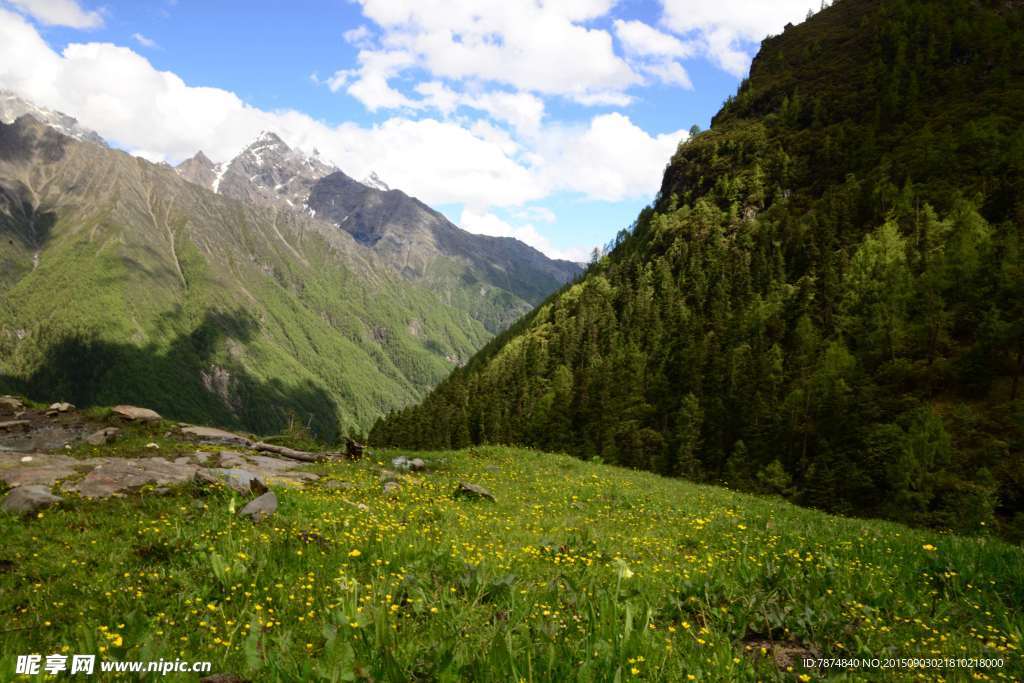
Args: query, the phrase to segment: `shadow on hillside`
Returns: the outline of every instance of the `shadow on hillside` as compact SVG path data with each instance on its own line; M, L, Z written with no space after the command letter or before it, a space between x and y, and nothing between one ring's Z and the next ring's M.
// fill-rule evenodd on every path
M334 441L337 437L337 405L325 389L308 380L294 385L277 378L266 381L253 377L235 362L226 367L219 352L229 340L242 345L254 339L259 323L244 313L207 312L200 323L188 333L177 336L168 344L138 346L101 340L93 334L66 334L52 340L36 341L44 349L33 373L25 379L0 373L0 388L43 402L67 400L81 407L127 403L153 408L169 419L230 428L242 428L264 436L282 432L293 419L308 425L321 440Z
M52 211L36 211L27 197L25 187L19 181L15 187L0 182L0 207L6 207L6 213L13 218L0 222L0 238L7 239L13 244L16 238L25 250L38 251L48 242L57 219L56 213Z

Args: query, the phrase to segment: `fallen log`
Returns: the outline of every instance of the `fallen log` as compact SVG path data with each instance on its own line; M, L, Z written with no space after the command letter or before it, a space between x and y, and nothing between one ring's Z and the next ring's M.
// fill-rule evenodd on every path
M327 454L301 451L278 445L261 442L256 442L251 446L254 450L276 454L287 458L305 462L319 462L327 458Z

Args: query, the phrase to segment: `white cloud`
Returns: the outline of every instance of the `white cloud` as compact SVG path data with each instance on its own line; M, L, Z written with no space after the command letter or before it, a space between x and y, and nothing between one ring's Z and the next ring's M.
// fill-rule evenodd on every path
M658 81L688 89L693 87L685 68L676 60L692 56L696 50L692 43L685 43L675 37L660 31L640 21L632 21L616 20L613 25L617 37L634 68Z
M8 0L9 3L27 13L44 24L48 25L65 26L78 29L97 28L103 24L103 18L100 12L85 10L74 0Z
M548 223L554 223L558 220L556 214L548 208L541 206L527 206L511 210L512 214L517 218L521 220Z
M542 159L543 174L551 186L580 193L590 198L611 201L651 195L658 189L664 169L677 147L689 135L684 129L653 137L637 126L627 117L618 112L594 117L586 128L553 129L540 142L537 151Z
M494 91L477 94L456 91L440 81L428 81L417 84L414 89L423 99L406 104L413 108L422 108L435 109L447 117L461 107L471 108L489 114L494 120L509 124L517 131L523 133L533 133L540 127L545 111L544 101L530 93L516 92Z
M401 68L420 68L435 77L460 82L475 80L499 84L520 91L562 96L584 103L624 102L624 90L640 82L642 77L615 53L610 33L585 26L581 23L603 16L611 9L612 0L570 0L539 2L508 2L504 0L419 0L413 4L402 0L360 0L365 16L381 27L380 47L375 52L401 51L413 60ZM347 91L371 107L364 95L380 88L379 81L397 75L397 71L385 72L361 52L359 77ZM378 82L367 89L358 85L365 79Z
M472 233L501 237L513 237L538 250L552 258L583 262L587 261L589 257L589 250L582 247L575 247L567 249L561 249L554 247L550 240L538 232L534 225L530 224L514 226L493 213L467 207L462 212L459 222L459 226Z
M664 13L661 22L670 30L681 35L692 36L703 43L704 50L720 67L737 76L743 76L749 67L751 52L766 35L780 33L787 22L797 23L805 19L808 10L816 8L814 0L775 0L768 2L745 0L662 0Z
M28 20L0 8L0 87L13 90L41 105L70 114L114 144L155 161L179 162L201 149L216 162L230 159L264 130L274 130L291 145L305 150L319 149L323 157L358 179L375 171L393 185L433 205L458 204L476 208L467 215L470 224L497 232L498 225L485 217L503 206L516 224L507 228L548 253L557 253L531 232L556 230L553 213L535 204L557 193L578 193L587 198L613 201L651 197L660 185L662 169L685 132L651 136L622 114L602 114L575 126L547 122L542 99L528 92L454 92L440 84L420 88L420 97L412 105L416 117L399 114L369 126L346 123L332 127L294 110L264 111L247 104L232 92L216 88L190 86L174 73L155 69L149 61L131 49L107 43L71 43L60 54L49 47ZM427 116L433 109L455 111L448 119Z
M614 25L615 33L627 53L643 56L653 56L677 58L691 57L695 50L693 45L685 43L673 36L662 32L640 21L633 21L615 20Z
M136 32L132 34L133 39L142 46L148 48L155 48L159 45L153 40L140 33Z
M344 80L330 83L332 90L338 89L345 83L349 83L347 92L361 102L371 111L414 106L413 102L400 92L390 86L389 81L404 69L414 64L414 58L410 53L400 50L383 51L361 50L358 57L361 67L357 70L335 73L335 80L344 75ZM355 81L350 80L358 74Z
M348 30L343 33L344 40L350 44L360 48L364 48L369 47L372 43L372 34L368 27L363 24L353 29Z
M352 76L355 74L355 70L337 70L334 74L324 81L328 87L332 92L336 92L341 89L350 81ZM314 75L313 80L317 83L322 82Z
M36 99L40 105L55 101L58 96L56 89L58 76L62 69L62 59L49 48L33 27L19 16L0 8L0 83L5 87Z
M105 43L70 44L61 54L53 51L30 24L16 14L0 10L0 87L9 88L46 107L69 113L110 141L154 160L180 161L201 149L214 160L230 159L263 129L275 130L291 145L308 150L318 148L322 155L356 178L376 171L395 185L431 203L471 202L498 206L515 205L542 198L547 192L532 169L511 156L518 147L505 135L504 144L499 144L497 129L487 130L427 118L416 120L394 117L370 127L347 123L333 128L297 111L267 112L248 105L229 90L189 86L174 73L156 70L145 58L127 48Z
M687 89L692 89L693 85L686 70L676 61L667 60L665 61L656 61L649 63L640 65L640 69L645 73L650 75L659 81L671 85L675 85Z

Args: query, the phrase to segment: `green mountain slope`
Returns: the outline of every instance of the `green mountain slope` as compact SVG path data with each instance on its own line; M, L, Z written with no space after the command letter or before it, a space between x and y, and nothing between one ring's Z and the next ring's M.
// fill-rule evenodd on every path
M401 278L342 230L295 212L244 204L192 185L171 170L92 143L74 141L24 116L11 125L0 125L0 387L44 400L68 400L80 405L131 402L148 405L173 418L240 426L266 434L299 423L330 440L341 430L366 429L379 414L420 396L490 337L490 333L467 313L442 305L433 293Z
M744 84L705 131L680 147L666 172L659 198L582 281L563 290L457 370L419 406L390 416L371 433L376 442L435 448L482 442L523 443L740 488L781 493L807 505L967 530L999 522L1007 532L1024 536L1024 254L1024 12L1019 3L972 0L841 0L803 24L765 41Z

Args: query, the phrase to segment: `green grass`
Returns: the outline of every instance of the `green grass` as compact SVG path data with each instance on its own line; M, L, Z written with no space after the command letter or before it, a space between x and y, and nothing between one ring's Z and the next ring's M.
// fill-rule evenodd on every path
M313 467L326 478L306 490L278 489L280 511L258 526L239 519L231 511L243 503L220 490L208 495L188 487L166 497L140 496L97 502L78 500L25 521L0 514L0 655L0 680L11 678L18 653L97 653L106 658L212 660L214 672L233 672L258 681L352 680L603 681L632 680L794 680L806 674L798 662L803 651L838 657L991 657L1005 660L1002 669L975 670L995 680L1024 677L1020 651L1024 617L1024 551L994 539L957 537L885 523L828 516L790 504L533 451L498 447L424 454L433 471L405 477L397 497L383 495L378 466L395 453L357 463L334 462ZM967 678L967 671L832 671L837 679ZM459 480L475 482L493 491L498 503L452 498ZM791 672L772 655L771 642L788 649L797 661ZM335 492L322 486L329 478L349 481L352 488Z

